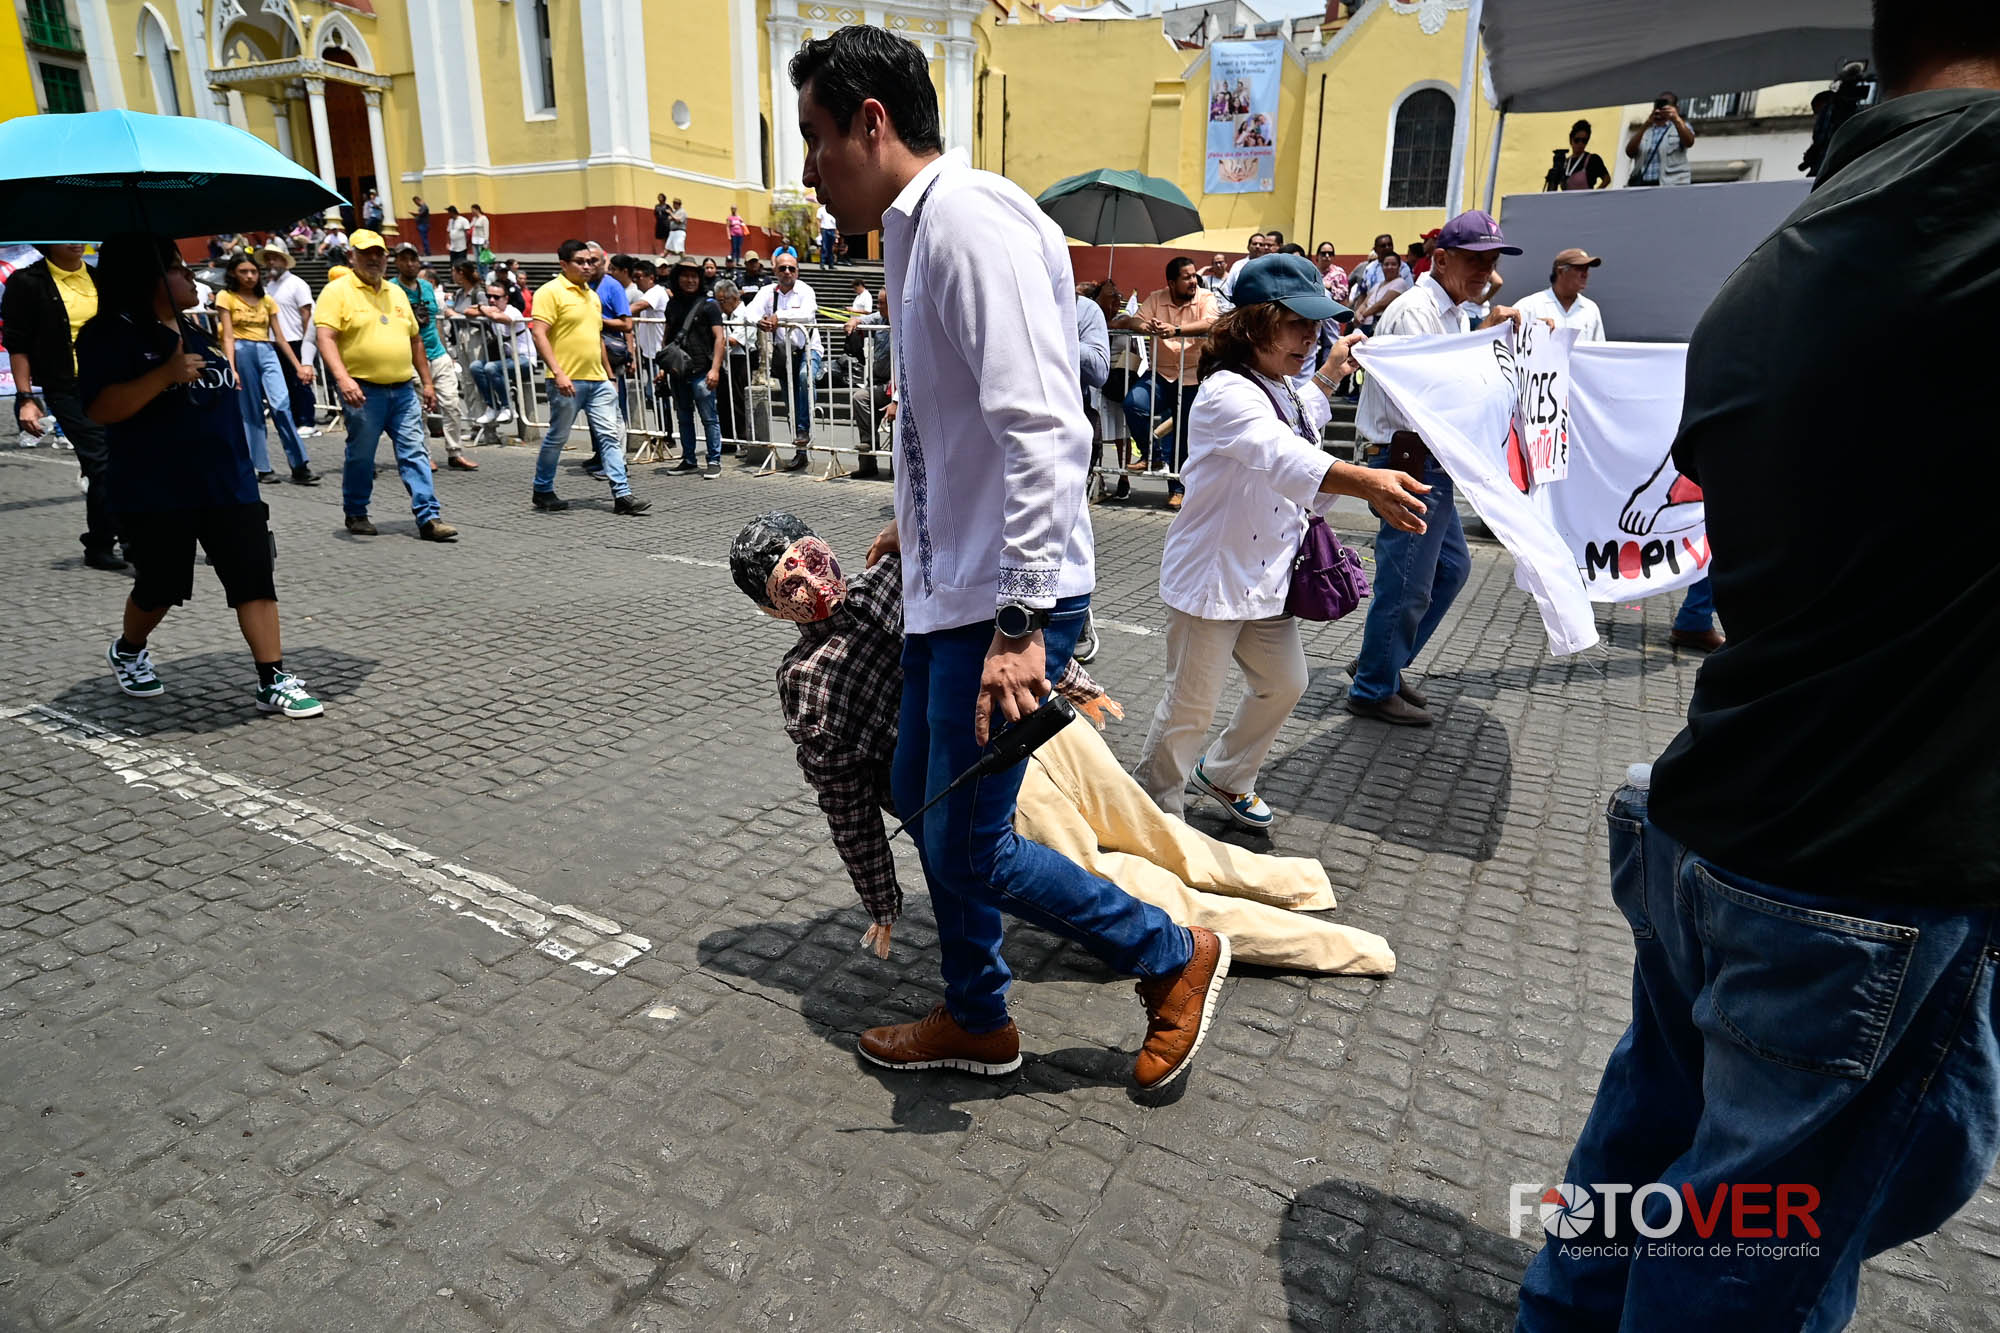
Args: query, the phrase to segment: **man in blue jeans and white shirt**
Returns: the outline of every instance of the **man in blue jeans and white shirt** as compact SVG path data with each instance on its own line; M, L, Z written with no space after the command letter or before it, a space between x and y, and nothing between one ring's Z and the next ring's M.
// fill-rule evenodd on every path
M899 810L909 816L977 760L992 727L1032 712L1072 654L1094 583L1092 537L1082 498L1091 445L1080 402L1073 279L1063 238L1027 195L1005 178L969 168L961 155L941 156L938 106L923 52L880 28L851 26L806 44L789 65L807 154L803 179L850 234L881 228L899 394L895 518L869 555L900 547L904 564L905 683L891 783ZM912 823L936 915L947 999L921 1021L866 1031L858 1048L873 1063L902 1069L953 1068L998 1075L1020 1067L1019 1035L1005 1008L1010 974L1001 954L1003 909L1082 945L1119 972L1138 975L1149 1027L1133 1071L1140 1088L1158 1088L1184 1072L1202 1039L1229 962L1228 940L1204 929L1189 930L1055 852L1016 836L1011 821L1024 764L955 791Z
M1428 726L1433 722L1424 693L1408 683L1402 673L1422 650L1470 575L1470 557L1456 504L1452 478L1426 452L1419 479L1428 484L1428 520L1421 532L1408 533L1381 522L1375 546L1375 571L1360 656L1349 669L1354 678L1346 705L1351 712L1397 725ZM1437 335L1468 332L1464 303L1483 303L1497 286L1497 257L1523 253L1508 243L1489 214L1475 210L1451 219L1440 233L1432 267L1380 314L1374 336ZM1370 467L1404 466L1391 460L1391 445L1397 433L1414 429L1372 374L1364 383L1357 412L1357 435ZM1511 307L1494 306L1478 327L1487 328L1523 318Z
M1912 524L1853 522L1856 480L1879 474L1875 441L1913 434L1924 443L1923 487L1983 498L2000 486L1989 386L1982 377L1935 373L1967 347L1991 346L1992 275L2000 271L2000 9L1876 2L1874 50L1885 101L1856 115L1831 139L1812 194L1727 280L1692 336L1675 466L1704 490L1715 600L1731 633L1698 674L1684 732L1610 802L1611 893L1635 939L1633 1020L1611 1054L1565 1175L1579 1235L1547 1242L1523 1280L1520 1330L1836 1330L1854 1314L1863 1259L1933 1232L1982 1187L2000 1143L2000 597L2000 553L1987 526L1942 516ZM1870 315L1897 336L1856 347L1849 278L1892 254L1913 257ZM1639 1191L1657 1249L1627 1254ZM1872 383L1909 386L1908 393L1855 394L1856 370ZM1964 1308L1990 1308L1991 1293L1972 1290Z

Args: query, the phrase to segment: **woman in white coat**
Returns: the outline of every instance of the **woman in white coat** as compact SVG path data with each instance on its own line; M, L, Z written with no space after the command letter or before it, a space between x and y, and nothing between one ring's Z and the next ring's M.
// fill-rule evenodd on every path
M1344 494L1364 499L1394 527L1421 533L1428 486L1402 472L1356 466L1333 459L1318 444L1336 384L1354 368L1350 351L1360 334L1342 339L1308 382L1298 382L1315 348L1320 321L1351 314L1331 299L1310 260L1279 253L1246 263L1235 283L1236 308L1216 323L1200 367L1201 384L1188 418L1186 501L1167 536L1159 588L1167 609L1167 679L1135 774L1141 785L1168 814L1182 814L1186 785L1213 798L1243 827L1269 827L1273 812L1255 791L1259 770L1308 681L1297 622L1285 612L1292 565L1309 516ZM1224 733L1199 759L1232 659L1242 670L1248 687Z

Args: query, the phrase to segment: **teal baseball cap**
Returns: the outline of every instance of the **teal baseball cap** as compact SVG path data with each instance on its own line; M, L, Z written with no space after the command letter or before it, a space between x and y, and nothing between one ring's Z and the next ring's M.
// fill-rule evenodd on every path
M1350 319L1354 312L1328 295L1322 276L1311 261L1301 256L1281 253L1261 256L1246 263L1234 282L1231 299L1236 307L1275 302L1299 316L1315 320Z

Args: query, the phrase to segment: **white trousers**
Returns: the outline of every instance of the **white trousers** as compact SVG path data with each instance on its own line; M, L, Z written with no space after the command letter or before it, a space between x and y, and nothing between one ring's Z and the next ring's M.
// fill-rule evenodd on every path
M1212 722L1232 659L1242 671L1248 687L1226 729L1200 760L1206 777L1224 790L1240 793L1254 791L1257 777L1280 730L1306 689L1308 673L1296 621L1286 616L1254 621L1208 621L1168 608L1167 677L1134 777L1165 813L1184 814L1184 788Z
M457 361L449 353L428 359L443 425L444 438L449 455L458 455L470 443L472 438L462 398L460 371Z

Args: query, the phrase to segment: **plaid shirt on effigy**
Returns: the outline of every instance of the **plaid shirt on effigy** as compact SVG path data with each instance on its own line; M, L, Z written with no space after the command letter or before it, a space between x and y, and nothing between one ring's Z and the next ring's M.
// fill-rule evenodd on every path
M890 794L890 769L896 743L902 686L901 659L903 630L900 559L891 555L849 580L847 598L828 620L801 625L799 640L785 655L776 673L787 732L796 744L798 760L828 820L835 845L865 907L875 922L889 925L899 917L902 901L882 813L893 811Z
M827 818L837 850L865 907L877 923L894 924L903 905L882 812L894 815L890 774L899 725L903 631L900 557L891 555L849 580L847 598L828 620L799 625L800 639L781 661L777 676L787 732L796 743L798 760ZM1053 687L1102 727L1105 708L1122 718L1123 714L1073 658Z

